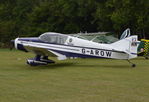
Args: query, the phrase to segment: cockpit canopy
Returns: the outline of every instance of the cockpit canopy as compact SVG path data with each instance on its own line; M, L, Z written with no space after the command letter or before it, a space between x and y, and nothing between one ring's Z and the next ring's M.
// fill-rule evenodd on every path
M44 42L53 43L60 44L64 44L66 41L68 37L69 36L58 33L52 32L49 32L45 33L39 36L39 39Z

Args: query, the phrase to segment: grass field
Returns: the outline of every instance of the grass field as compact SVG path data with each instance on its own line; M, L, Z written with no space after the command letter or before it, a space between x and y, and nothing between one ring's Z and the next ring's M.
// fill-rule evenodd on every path
M131 68L127 61L123 60L99 59L78 59L62 61L57 61L57 63L53 65L32 67L26 64L26 59L29 58L34 57L34 54L26 53L18 51L10 51L6 49L0 49L0 59L1 57L0 64L0 102L149 102L149 60L145 60L144 58L138 58L131 61L137 64L137 68Z

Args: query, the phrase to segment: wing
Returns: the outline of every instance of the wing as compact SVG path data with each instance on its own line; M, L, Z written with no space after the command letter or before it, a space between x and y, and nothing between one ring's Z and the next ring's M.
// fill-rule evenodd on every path
M68 58L66 56L61 54L54 51L43 48L35 47L29 46L25 46L25 50L26 49L30 52L32 52L38 55L46 56L57 57L59 61L60 60L64 60Z
M51 52L47 49L38 47L30 46L25 46L24 46L26 50L27 48L27 51L32 52L38 55L49 56L56 57L56 55Z

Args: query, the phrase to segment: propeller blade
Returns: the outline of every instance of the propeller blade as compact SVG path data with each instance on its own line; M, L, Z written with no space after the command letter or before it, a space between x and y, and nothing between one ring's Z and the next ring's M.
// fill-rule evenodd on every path
M15 44L14 45L15 41L16 40L11 40L10 43L10 50L12 50L13 49Z

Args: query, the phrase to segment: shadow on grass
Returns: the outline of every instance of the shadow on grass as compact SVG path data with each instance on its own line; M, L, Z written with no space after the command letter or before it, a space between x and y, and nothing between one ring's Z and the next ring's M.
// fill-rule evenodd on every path
M119 69L117 68L121 69L132 68L131 65L132 64L125 64L123 63L119 64L121 63L115 64L117 63L113 64L112 62L108 64L108 63L103 64L105 63L97 63L99 64L95 63L96 64L92 63L78 62L74 62L70 61L72 62L56 62L55 64L43 65L37 66L23 65L17 67L22 68L24 68L26 70L30 69L31 70L39 70L52 69L56 69L60 68L58 69L63 68L84 68L82 69L87 68L108 68Z
M126 68L132 68L131 65L75 65L75 67L88 68L114 68L112 69L119 68L119 69Z
M132 68L131 65L127 64L129 65L103 65L104 68L120 68L118 69L127 68Z
M69 68L67 67L72 68L110 68L117 69L117 68L121 69L132 68L131 65L127 64L128 65L107 65L109 64L105 65L107 64L103 65L104 64L100 65L101 64L95 65L81 64L81 66L78 62L78 64L76 63L72 63L68 62L70 63L64 62L66 63L58 63L46 65L36 66L32 66L26 65L25 69L36 70L40 70L51 69L66 68L66 67Z
M54 64L45 65L35 66L31 66L27 65L28 67L26 68L34 70L43 69L50 69L63 68L70 66L72 66L76 63L56 63Z

